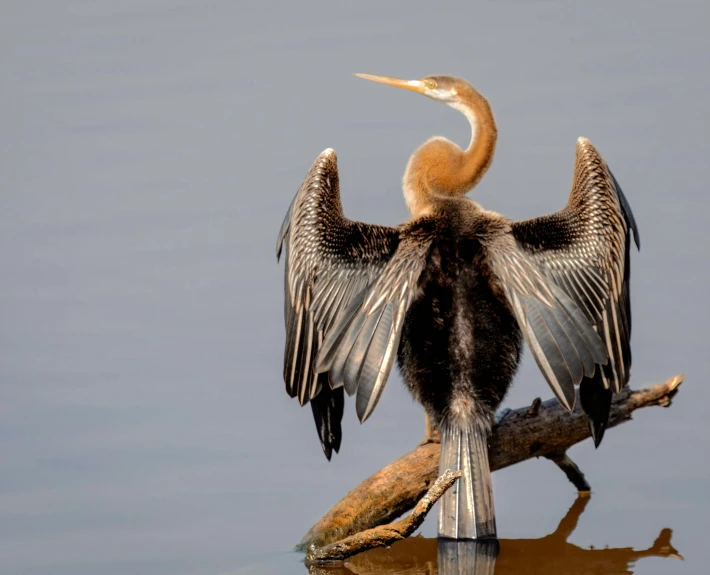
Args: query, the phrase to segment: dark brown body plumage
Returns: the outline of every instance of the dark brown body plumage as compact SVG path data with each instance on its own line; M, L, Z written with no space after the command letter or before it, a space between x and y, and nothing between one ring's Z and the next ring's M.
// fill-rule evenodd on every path
M405 320L398 355L398 362L405 384L417 400L422 403L432 421L438 428L452 405L467 407L481 422L492 421L495 412L511 384L519 362L522 346L522 335L511 309L486 259L485 246L488 222L485 216L469 216L464 226L460 220L466 218L471 209L462 210L462 204L472 204L467 199L449 200L438 209L434 220L436 228L434 234L438 239L432 243L425 268L420 277L418 293L410 307Z

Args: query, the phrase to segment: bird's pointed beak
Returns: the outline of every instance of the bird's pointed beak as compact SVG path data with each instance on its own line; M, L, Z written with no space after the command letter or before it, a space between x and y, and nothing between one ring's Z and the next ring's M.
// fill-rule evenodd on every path
M406 80L395 78L367 74L355 73L354 76L375 82L413 91L424 95L428 87L422 80Z

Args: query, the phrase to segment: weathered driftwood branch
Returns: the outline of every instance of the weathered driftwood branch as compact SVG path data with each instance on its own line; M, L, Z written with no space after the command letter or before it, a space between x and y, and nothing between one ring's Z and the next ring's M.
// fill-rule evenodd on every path
M454 482L463 475L461 471L454 471L447 469L435 482L420 501L415 506L411 514L400 521L359 532L340 541L322 547L310 546L307 553L305 561L307 565L320 562L346 559L354 554L371 549L388 546L410 536L423 522L426 516L435 503Z
M591 491L591 487L586 480L584 475L576 464L569 457L566 453L560 453L556 454L548 455L546 457L556 464L565 474L570 481L577 489L579 493L588 493Z
M390 523L414 506L438 478L439 443L428 443L419 446L371 476L348 494L309 530L296 548L304 551L312 545L321 547L382 524ZM492 472L534 457L546 457L556 463L580 491L589 491L589 486L581 472L565 453L569 447L590 437L587 421L578 401L573 414L566 412L554 398L542 403L537 400L530 406L507 412L494 427L489 446L489 458ZM610 412L609 428L629 420L634 410L650 406L668 406L683 380L683 376L675 376L663 384L636 391L627 389L615 398Z

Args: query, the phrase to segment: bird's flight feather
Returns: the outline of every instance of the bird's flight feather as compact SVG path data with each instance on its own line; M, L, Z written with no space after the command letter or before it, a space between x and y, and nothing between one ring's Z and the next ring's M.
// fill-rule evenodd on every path
M572 188L567 205L557 213L512 224L512 232L519 246L583 312L602 340L609 360L592 374L585 372L580 391L582 406L590 417L595 444L600 443L607 422L612 392L619 393L629 380L631 361L630 337L631 333L631 313L629 297L630 266L629 261L630 235L634 236L635 244L639 247L639 234L631 208L614 176L594 146L586 138L578 138Z
M324 453L330 458L333 449L337 452L340 442L340 423L343 407L341 385L330 385L328 373L318 373L315 367L316 359L328 331L358 298L362 299L365 289L377 278L397 249L400 242L400 229L354 222L344 217L340 200L337 160L334 150L328 149L318 156L293 200L279 232L276 252L279 259L283 250L285 257L285 309L286 341L284 363L284 379L289 396L297 397L302 406L310 400ZM378 348L374 346L367 353L368 357L375 357Z

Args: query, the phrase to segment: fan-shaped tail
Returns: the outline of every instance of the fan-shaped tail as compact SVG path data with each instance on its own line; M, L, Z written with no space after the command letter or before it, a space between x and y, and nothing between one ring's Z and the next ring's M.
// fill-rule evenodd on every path
M439 536L454 539L483 539L496 537L496 527L491 476L488 457L487 434L485 430L475 427L462 428L456 425L444 425L442 431L440 467L440 473L447 469L463 471L463 475L441 498L439 504Z

